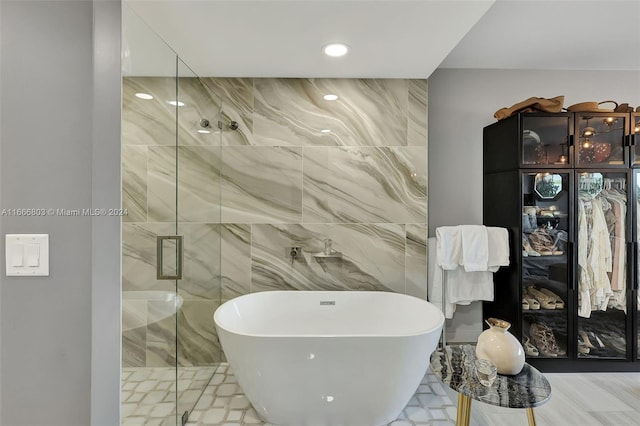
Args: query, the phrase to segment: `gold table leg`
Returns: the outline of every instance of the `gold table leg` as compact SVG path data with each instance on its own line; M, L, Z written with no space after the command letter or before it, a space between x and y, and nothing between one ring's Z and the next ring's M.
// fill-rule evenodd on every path
M472 399L469 397L460 393L458 395L458 404L456 422L456 426L469 426L470 418L470 414Z
M534 415L533 408L527 408L526 411L527 411L528 425L531 426L536 426L535 416Z

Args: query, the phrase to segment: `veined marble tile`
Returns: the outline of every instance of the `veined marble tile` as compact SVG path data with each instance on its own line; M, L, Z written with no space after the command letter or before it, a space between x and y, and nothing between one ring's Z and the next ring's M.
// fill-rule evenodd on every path
M176 365L176 342L177 338L176 331L176 314L159 321L147 324L147 348L146 355L147 367L168 367Z
M147 179L147 189L148 221L153 222L175 222L176 218L176 171L177 167L176 150L175 146L161 146L159 147L149 147L148 152Z
M222 299L227 300L241 295L250 293L251 279L251 225L239 224L222 224Z
M145 222L147 219L147 146L122 145L122 207L128 211L127 215L122 217L123 222Z
M124 145L176 145L176 107L169 104L168 100L176 100L177 83L175 78L165 77L124 77L123 82L122 140ZM146 100L135 97L135 93L139 92L152 95L154 99Z
M368 224L332 225L305 225L252 225L252 292L279 289L318 290L400 290L398 286L404 286L404 226L392 224L372 225ZM342 253L342 257L333 258L313 255L323 252L326 239L331 239L333 249ZM303 249L303 256L292 262L285 248L300 245Z
M253 79L249 78L202 78L202 82L207 90L222 99L222 109L221 118L223 122L223 126L227 124L232 120L238 122L239 127L236 131L223 127L221 134L222 144L227 146L254 145L253 136L253 116L254 104Z
M159 290L175 291L175 282L156 279L157 272L156 265L156 243L158 235L175 235L175 224L167 223L122 223L123 250L122 257L122 291Z
M255 79L255 90L254 136L256 145L281 146L407 146L407 132L408 86L407 80L390 79ZM340 99L329 102L322 97L327 94L336 94ZM323 134L322 130L331 130Z
M178 235L183 235L184 239L183 266L183 278L179 283L179 294L185 299L220 299L220 279L220 224L203 224L181 223L178 226ZM158 235L175 235L175 224L165 223L124 223L123 228L123 291L165 290L170 291L175 291L175 280L156 280L156 274L157 261L156 244ZM174 263L171 251L165 247L165 272L170 272L170 267Z
M428 115L427 114L427 80L408 80L408 145L415 146L426 147L428 139L427 126Z
M149 147L147 195L148 203L148 221L167 222L176 221L176 210L179 222L212 222L216 223L220 221L219 147L188 147L182 146L177 148L173 147ZM177 164L177 178L178 192L176 200L176 152L178 157Z
M405 225L406 235L405 283L407 294L427 300L427 235L428 229L426 224L409 224Z
M222 223L295 223L301 221L302 201L302 148L267 147L222 147Z
M303 219L304 223L334 222L351 223L426 223L426 185L427 171L426 148L415 147L316 147L304 149L304 182Z
M201 80L195 77L184 77L178 79L178 100L184 104L177 109L178 137L178 145L183 146L221 146L221 136L218 128L217 123L220 118L221 102L220 98L213 92L207 89ZM201 125L202 118L208 120L210 124L206 128ZM210 130L208 134L199 133L198 130Z
M213 321L213 314L215 310L220 305L220 301L204 300L185 300L180 310L178 318L178 365L183 366L198 366L211 365L220 362L222 349L219 344L215 327Z
M220 147L178 147L178 222L199 222L220 223L220 218Z
M220 268L221 262L221 237L219 224L178 223L178 234L183 235L184 251L184 262L183 278L178 282L179 294L185 299L200 299L219 300L221 293Z
M123 331L122 336L122 367L142 367L146 366L146 327L141 327L127 331Z

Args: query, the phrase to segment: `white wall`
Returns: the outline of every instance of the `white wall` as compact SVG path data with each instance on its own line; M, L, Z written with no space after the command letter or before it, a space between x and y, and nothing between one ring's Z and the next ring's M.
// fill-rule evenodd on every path
M79 208L102 207L107 203L119 202L119 124L120 94L119 45L114 49L113 42L120 43L119 2L96 1L95 12L92 1L4 1L0 3L0 36L2 40L0 80L2 123L0 131L0 208ZM119 243L119 221L108 218L1 216L0 229L3 243L5 233L46 233L50 235L50 277L5 277L4 272L4 248L0 249L0 339L0 402L2 406L0 424L9 426L26 425L117 425L119 409ZM101 397L100 406L92 416L92 403L98 404L91 392ZM94 36L94 11L97 25L104 30ZM98 307L91 297L103 297ZM93 361L96 369L92 372L92 351L96 356Z
M543 97L565 96L565 106L584 101L614 100L640 107L640 72L626 71L603 71L599 72L575 71L476 70L467 69L438 69L429 79L429 106L428 110L429 132L429 236L435 235L435 228L440 226L482 223L482 128L496 121L493 117L494 112L502 107L507 107L532 96ZM458 310L449 329L450 339L474 340L481 331L481 308L479 302Z

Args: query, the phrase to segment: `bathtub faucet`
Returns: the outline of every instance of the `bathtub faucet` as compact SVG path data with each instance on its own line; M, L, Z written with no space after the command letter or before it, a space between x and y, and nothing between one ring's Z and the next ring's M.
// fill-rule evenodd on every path
M302 255L302 247L296 246L292 247L287 247L288 254L291 260L292 265L293 265L295 260Z

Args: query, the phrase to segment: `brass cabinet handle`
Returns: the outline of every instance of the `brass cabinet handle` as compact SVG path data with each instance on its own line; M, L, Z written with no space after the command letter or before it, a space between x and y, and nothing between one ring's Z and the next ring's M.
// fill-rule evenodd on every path
M172 235L174 236L157 236L157 280L182 280L183 260L183 236ZM177 264L176 273L174 274L164 274L164 251L164 240L174 240L176 243Z

